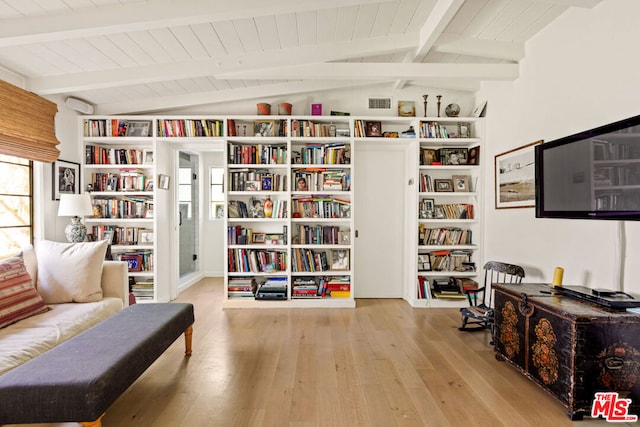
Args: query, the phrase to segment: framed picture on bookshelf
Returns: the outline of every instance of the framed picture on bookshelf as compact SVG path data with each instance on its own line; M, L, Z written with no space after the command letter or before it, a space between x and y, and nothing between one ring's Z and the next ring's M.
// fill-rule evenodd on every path
M452 179L435 179L434 181L435 187L435 191L438 192L450 192L454 191L453 187L453 183Z
M284 235L280 233L273 233L269 234L266 234L265 239L265 243L276 245L284 244Z
M441 148L439 154L440 160L443 165L458 165L467 164L468 149L464 148Z
M430 255L428 254L418 254L418 271L431 271Z
M275 120L257 120L253 122L253 135L257 137L271 137L275 136Z
M155 242L154 241L154 235L153 231L141 231L139 237L140 243L146 244Z
M472 165L478 165L480 160L480 146L476 146L468 149L468 153L467 164Z
M264 191L271 191L273 187L273 177L271 176L263 176L261 179L261 189Z
M61 160L57 160L52 165L52 200L60 200L60 194L80 194L80 164L78 163Z
M331 270L336 271L344 271L349 270L349 249L332 249L330 253L331 261Z
M266 242L266 233L253 233L252 236L252 243L257 244L262 244Z
M434 149L423 148L421 151L421 165L431 165L434 163L439 162L439 157L438 150Z
M435 209L435 200L433 199L425 199L424 202L425 210L428 212L433 212Z
M382 135L382 126L381 121L366 121L366 126L365 133L367 137L381 137Z
M119 260L127 262L128 266L128 272L137 272L142 271L142 256L138 254L123 254Z
M471 127L470 123L466 122L462 122L458 123L458 137L461 138L471 138Z
M153 164L154 160L154 153L152 149L143 149L143 159L142 157L143 164Z
M398 100L398 116L403 117L415 117L416 115L415 102L413 101L404 101L400 100L399 102Z
M535 207L535 146L544 142L539 140L499 154L495 156L495 209Z
M465 175L456 175L452 176L454 192L469 192L470 190L469 180L469 176Z
M126 136L131 137L149 137L149 132L151 128L151 121L130 121L127 123Z
M261 187L261 185L260 181L254 180L250 180L252 181L246 181L245 184L244 191L260 191Z
M339 231L338 234L338 244L344 245L348 245L351 243L350 240L350 231Z

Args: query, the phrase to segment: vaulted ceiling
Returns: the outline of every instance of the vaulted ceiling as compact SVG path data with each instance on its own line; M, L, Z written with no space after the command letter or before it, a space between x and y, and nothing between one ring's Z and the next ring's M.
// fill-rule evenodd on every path
M518 78L518 63L525 57L525 42L571 7L594 8L601 0L208 0L0 0L0 66L28 89L41 95L73 96L94 104L96 113L136 113L217 103L337 89L359 85L386 85L396 89L409 85L475 91L483 80L512 80Z

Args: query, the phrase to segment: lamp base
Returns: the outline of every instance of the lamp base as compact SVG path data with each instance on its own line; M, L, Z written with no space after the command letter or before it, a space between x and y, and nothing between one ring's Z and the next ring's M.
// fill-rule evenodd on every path
M75 216L71 218L71 223L65 227L65 235L68 241L72 243L79 242L83 242L86 238L87 230L85 225L81 221L80 217Z

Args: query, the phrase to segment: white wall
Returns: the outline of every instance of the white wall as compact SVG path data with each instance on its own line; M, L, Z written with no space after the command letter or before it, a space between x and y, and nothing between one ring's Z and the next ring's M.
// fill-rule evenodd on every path
M200 265L202 271L205 276L212 277L216 276L221 277L224 275L224 262L223 243L226 238L226 232L223 219L211 219L209 215L211 202L210 195L209 168L215 166L220 167L224 167L224 154L221 152L203 152L201 156L202 167L200 171L201 181L203 185L202 198L202 212L201 216L202 222L200 241L201 242Z
M495 210L494 205L494 173L493 160L495 155L541 139L548 141L611 122L640 114L640 55L636 54L640 31L637 20L640 15L640 2L633 0L605 0L593 9L571 8L526 45L526 60L521 63L519 79L512 83L486 83L476 97L488 100L486 159L491 163L485 170L486 194L486 258L524 265L529 282L552 280L554 266L565 267L564 283L616 289L617 268L615 252L621 247L616 236L620 222L553 219L535 219L534 208ZM636 222L626 222L627 256L624 289L634 293L640 293L640 283L636 279L636 272L630 269L640 261L640 227Z

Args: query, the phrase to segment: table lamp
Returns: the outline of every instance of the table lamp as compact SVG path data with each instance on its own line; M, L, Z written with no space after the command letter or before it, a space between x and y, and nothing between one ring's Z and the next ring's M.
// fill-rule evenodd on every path
M81 242L85 240L87 232L85 225L81 221L81 217L93 215L91 199L89 194L61 194L58 213L58 216L71 216L71 223L65 227L65 236L69 242Z

